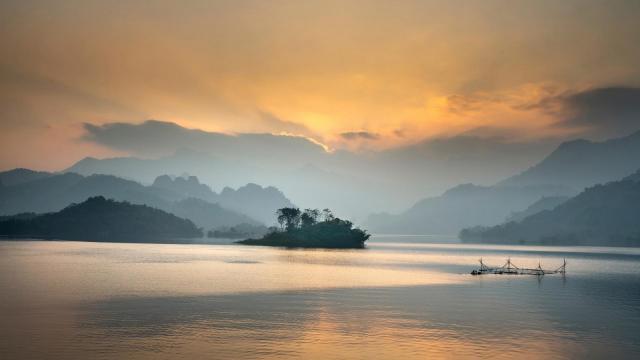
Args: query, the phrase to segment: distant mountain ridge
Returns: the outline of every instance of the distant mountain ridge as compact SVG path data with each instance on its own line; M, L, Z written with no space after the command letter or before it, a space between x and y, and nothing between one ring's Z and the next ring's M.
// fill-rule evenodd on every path
M199 198L208 201L215 201L217 196L207 185L201 184L196 176L180 177L171 178L169 175L161 175L156 178L151 186L154 188L163 189L168 191L175 192L177 196Z
M293 207L294 205L282 192L273 186L263 187L254 183L250 183L235 190L227 186L223 189L217 198L217 202L226 208L242 212L266 224L271 224L276 210L283 207Z
M335 149L329 151L323 146L309 139L297 138L301 146L274 146L265 141L273 137L242 135L243 140L222 134L207 134L164 122L146 121L140 124L113 123L101 126L86 126L90 141L100 139L100 143L133 154L129 157L99 159L86 157L64 171L86 175L109 174L141 182L146 185L151 184L159 174L196 174L200 180L218 192L226 186L237 188L248 183L276 186L300 207L331 207L338 215L360 221L374 211L402 211L422 196L439 194L457 182L493 183L520 170L548 153L548 147L557 140L545 140L515 143L503 138L469 133L426 140L392 149L354 151ZM115 142L114 132L126 134L126 144Z
M534 244L555 245L589 245L612 246L640 246L640 182L629 179L600 185L596 185L585 190L578 195L564 202L551 210L544 210L529 216L519 222L510 222L500 225L488 227L475 227L462 230L459 237L464 241L469 242Z
M501 222L516 209L523 209L544 196L551 194L555 196L563 196L569 194L572 190L559 186L540 186L520 187L498 186L479 186L471 184L463 184L449 190L441 196L423 199L406 211L398 215L378 214L371 215L365 224L372 232L396 234L457 234L462 228L480 224L489 225Z
M180 149L173 154L155 159L146 159L134 157L122 157L101 159L86 157L61 172L72 172L87 176L95 174L108 174L127 179L131 179L146 184L152 184L157 177L166 174L197 173L204 182L213 186L220 188L234 183L237 173L248 179L252 179L251 174L258 171L255 167L239 162L230 161L214 156L187 149ZM207 171L197 172L205 166ZM216 177L203 174L214 173Z
M459 185L448 190L440 196L423 199L404 212L397 215L384 214L372 214L365 223L371 231L379 233L420 234L454 234L465 228L478 225L489 226L501 223L514 212L525 211L530 206L544 197L568 197L576 195L586 187L601 183L620 179L633 173L640 167L640 131L625 137L599 142L580 140L565 142L538 164L519 174L504 180L492 186L479 186L471 184Z
M192 222L160 210L144 205L138 205L106 199L100 196L90 198L81 203L68 206L58 212L29 216L21 216L0 220L0 235L14 238L19 237L71 240L98 241L155 242L160 241L172 241L178 238L188 238L203 237L202 232Z
M639 170L634 173L624 178L623 180L638 181L640 181L640 170Z
M577 190L581 190L586 187L601 183L618 180L636 171L640 166L640 130L628 136L600 142L593 142L586 140L576 140L563 143L553 152L539 163L525 171L502 181L497 185L512 186L522 186L551 184L571 187Z
M273 221L273 215L278 208L294 206L291 202L281 191L274 187L263 187L257 184L250 183L236 189L226 187L218 194L210 189L207 185L201 184L196 176L180 177L176 177L172 178L167 175L163 175L156 178L151 188L160 189L174 193L177 196L185 198L189 197L202 199L212 203L216 203L225 208L245 214L263 223L268 224Z
M101 196L137 204L145 204L190 219L199 226L208 229L245 223L257 225L261 222L241 212L245 208L254 213L267 213L271 217L277 206L288 206L291 202L274 188L263 188L254 184L247 185L257 194L248 202L243 195L246 190L242 189L234 190L228 189L224 197L220 197L203 184L199 184L197 177L169 179L160 176L157 185L164 184L164 186L145 186L133 181L109 175L92 175L87 177L73 173L53 174L30 181L0 188L0 216L28 212L42 213L60 210L68 205L81 202L92 196ZM220 203L223 199L225 203L234 205L235 210L230 209ZM267 206L274 206L273 210Z
M565 196L544 196L526 208L525 210L513 212L513 213L507 217L506 222L514 221L518 222L522 220L531 215L535 214L544 210L551 210L561 204L568 200L571 197Z
M0 173L0 185L5 186L10 186L39 179L51 176L53 174L48 172L40 171L36 171L28 169L22 168L17 168L11 170Z

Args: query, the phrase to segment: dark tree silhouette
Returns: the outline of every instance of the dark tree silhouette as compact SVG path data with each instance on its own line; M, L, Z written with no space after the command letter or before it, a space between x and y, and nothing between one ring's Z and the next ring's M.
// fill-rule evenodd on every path
M331 210L327 208L326 208L322 210L322 213L323 221L329 221L334 219L334 216Z
M277 216L277 220L281 227L284 225L284 228L289 231L298 227L300 223L301 212L300 209L296 208L285 207L277 210L276 212Z
M301 226L304 227L312 226L316 224L320 215L320 211L316 209L305 209L301 216Z

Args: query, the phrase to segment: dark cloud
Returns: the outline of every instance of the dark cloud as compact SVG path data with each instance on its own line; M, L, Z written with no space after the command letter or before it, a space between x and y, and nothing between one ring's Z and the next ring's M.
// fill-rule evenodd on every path
M85 108L91 108L95 113L103 112L107 112L141 116L140 112L119 102L112 100L64 83L49 77L31 72L22 71L8 66L0 65L0 79L2 79L2 88L0 88L0 104L4 105L5 93L12 95L11 103L15 105L16 99L20 100L24 99L18 95L28 94L49 100L40 102L41 107L56 99L60 102L72 104L76 108L80 107ZM32 111L29 107L19 104L24 108L26 112Z
M149 120L141 123L128 123L120 122L97 125L88 123L84 123L85 135L81 138L86 141L98 144L115 150L124 151L137 155L146 156L154 156L171 154L180 149L188 149L230 159L243 159L264 157L281 161L294 157L299 158L310 157L311 159L324 153L323 147L302 136L292 136L246 133L233 135L185 128L174 123L154 120Z
M575 115L568 119L568 123L574 125L585 125L600 130L617 132L621 131L626 132L636 130L640 127L640 88L624 87L609 87L596 89L574 94L565 99L565 103L571 110L575 112Z
M509 141L510 137L505 133L496 132L492 133L490 129L478 128L477 131L466 132L455 136L428 139L411 145L387 151L387 153L406 159L420 159L426 161L447 161L460 160L467 166L471 165L466 163L478 161L483 166L493 161L512 164L515 166L519 163L532 163L541 158L557 144L557 140L540 140L520 142Z
M358 131L354 132L345 132L340 134L340 135L343 139L352 140L362 139L365 140L375 140L379 139L379 134L365 131Z
M550 97L533 106L554 114L560 118L558 126L585 129L588 134L603 138L624 135L640 129L640 88L632 87L602 87Z

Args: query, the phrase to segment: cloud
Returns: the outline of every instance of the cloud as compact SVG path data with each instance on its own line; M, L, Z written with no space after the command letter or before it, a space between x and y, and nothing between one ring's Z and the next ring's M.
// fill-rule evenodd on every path
M405 131L406 130L401 129L397 129L393 131L393 135L394 135L399 138L404 138L406 136Z
M632 87L602 87L567 93L544 99L533 106L554 114L559 118L557 126L582 129L586 134L604 138L623 135L640 129L640 88Z
M366 140L377 140L380 138L379 134L365 131L357 131L353 132L344 132L340 134L340 137L347 140L359 140L357 139Z
M285 161L295 158L303 159L307 157L312 159L325 153L324 148L316 142L302 136L280 135L254 133L228 134L186 128L174 123L155 120L148 120L141 123L133 123L117 122L98 125L88 123L84 124L85 133L82 140L104 146L115 150L128 152L135 155L152 157L171 154L181 149L188 149L232 160L265 158L275 161Z
M266 111L259 111L260 118L265 125L274 132L280 131L294 134L303 135L307 136L311 134L311 130L307 127L302 124L297 123L292 121L282 119L270 112Z

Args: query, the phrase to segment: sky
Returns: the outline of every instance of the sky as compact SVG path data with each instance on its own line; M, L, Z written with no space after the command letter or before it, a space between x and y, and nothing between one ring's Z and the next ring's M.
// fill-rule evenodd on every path
M476 151L460 138L530 150L529 144L555 144L565 139L581 137L597 140L627 134L640 128L640 20L640 1L510 1L357 1L353 0L295 1L54 1L4 0L0 7L0 169L23 167L58 171L85 157L157 156L156 146L134 146L137 139L123 135L117 141L101 139L99 130L123 124L141 124L152 119L186 128L229 135L265 133L286 144L296 136L319 146L329 153L352 153L414 151L423 156L424 144L441 145L450 141L458 151Z

